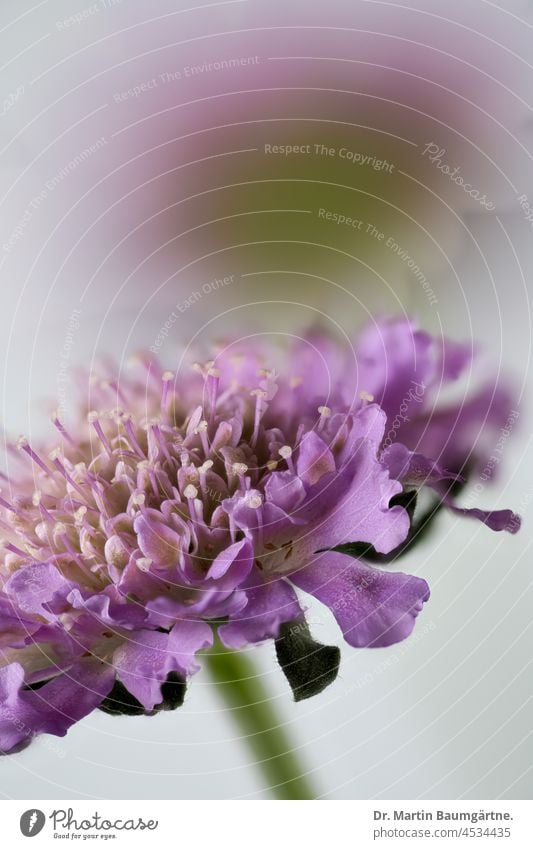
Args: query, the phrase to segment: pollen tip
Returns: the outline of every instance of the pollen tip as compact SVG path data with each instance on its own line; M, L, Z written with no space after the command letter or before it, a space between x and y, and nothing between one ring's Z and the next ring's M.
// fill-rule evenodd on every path
M162 381L164 382L168 382L173 380L175 376L173 372L171 371L165 371L162 376Z
M289 459L292 455L293 452L291 447L287 445L283 445L278 451L279 455L284 459Z
M248 470L248 466L243 463L237 462L232 464L232 472L236 475L245 475Z
M263 502L262 496L254 493L248 496L246 500L247 506L253 509L257 509L262 506Z
M374 396L366 391L361 391L363 392L360 392L359 396L361 400L369 402L373 402L374 400Z
M74 520L76 525L82 524L84 518L87 512L87 508L82 504L74 513Z
M318 411L322 417L327 418L331 416L332 412L331 408L327 406L323 405L318 407Z
M188 484L184 489L183 493L186 499L194 499L198 496L198 491L196 487L192 484Z

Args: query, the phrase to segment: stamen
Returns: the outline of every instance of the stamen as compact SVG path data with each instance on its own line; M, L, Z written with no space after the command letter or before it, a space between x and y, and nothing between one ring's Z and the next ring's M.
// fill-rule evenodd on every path
M22 435L17 442L17 447L22 450L44 471L46 475L50 476L50 470L43 461L30 446L27 439Z
M18 514L18 510L15 507L2 497L0 497L0 505L10 512L15 513L13 514Z
M198 362L193 363L192 366L193 370L199 372L205 379L209 371L214 365L215 361L214 360L210 360L203 364Z
M245 476L248 471L248 467L245 463L237 462L232 465L232 472L237 476L238 476L240 488L246 490L250 485L250 478Z
M129 438L130 443L139 456L143 457L145 456L144 452L139 443L136 436L132 417L130 413L126 413L122 415L121 420L124 428Z
M90 411L87 416L88 423L92 425L99 439L108 455L111 457L113 456L113 450L103 430L99 420L100 414L96 411Z
M75 442L69 434L60 420L59 417L58 411L54 411L51 418L54 425L58 430L65 440L72 446L76 448L77 446Z
M40 490L36 490L33 494L32 499L32 504L39 509L40 512L43 517L44 518L53 522L56 521L52 515L46 508L42 503L42 493Z
M207 371L206 383L207 399L207 404L209 412L209 421L212 423L215 417L218 391L220 380L220 370L211 366Z
M55 449L48 455L51 461L65 479L85 500L86 494L80 486L71 476L67 471L65 467L59 458L61 455L60 449Z
M295 472L294 465L292 458L293 451L291 447L287 445L281 447L278 451L279 455L285 460L290 471L294 473Z
M1 541L1 546L5 549L16 555L24 558L28 558L28 552L24 552L12 543L11 542Z
M105 391L110 389L114 391L117 397L122 403L127 405L128 401L122 390L116 381L114 380L105 379L100 382L100 388Z
M320 416L319 425L318 423L317 431L320 432L323 428L327 419L331 417L333 411L327 406L319 406L318 409Z
M168 413L168 402L170 397L170 393L171 385L174 380L175 376L173 372L169 371L165 371L162 376L163 385L163 389L161 401L161 411L164 413Z
M138 507L142 513L145 505L146 497L145 493L135 493L132 497L132 501L133 505Z
M230 512L228 516L229 528L230 534L230 538L233 545L236 541L236 533L237 531L233 517Z
M84 525L87 512L87 507L81 505L74 513L74 522L77 527L80 527Z
M374 396L366 391L362 391L359 395L360 399L367 402L373 402L374 400Z
M257 524L257 543L260 549L263 545L263 529L261 508L263 504L263 498L257 491L248 495L246 499L246 503L249 508L256 510Z
M260 389L253 389L250 394L256 397L256 401L254 421L254 427L251 442L252 447L255 447L259 434L260 424L262 416L266 410L266 405L261 404L267 396L266 390Z
M207 472L212 468L214 464L212 460L207 460L198 468L198 472L200 477L200 485L202 494L205 499L207 496L207 484L206 480Z
M172 459L168 449L167 443L161 429L160 422L158 419L154 419L148 425L151 429L161 449L163 454L168 461L172 463Z
M192 484L188 484L184 489L183 494L187 500L193 500L197 498L198 494L198 489Z
M142 557L135 560L136 565L140 570L144 572L148 572L153 563L152 559L146 557Z
M206 457L209 453L209 443L207 435L208 423L206 420L202 420L194 430L194 434L199 434L202 445L203 450Z
M198 490L193 484L188 484L183 491L183 496L187 499L189 511L190 519L197 522L199 524L205 525L203 517L203 506L201 502L197 500Z

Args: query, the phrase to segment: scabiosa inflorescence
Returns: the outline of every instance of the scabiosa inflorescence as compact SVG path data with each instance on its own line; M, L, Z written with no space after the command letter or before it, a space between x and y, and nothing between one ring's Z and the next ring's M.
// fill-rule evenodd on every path
M304 619L305 593L313 595L331 609L348 643L355 647L388 646L408 636L430 592L424 579L375 567L369 561L398 554L413 536L415 499L420 487L430 486L438 499L454 507L448 489L458 481L473 446L454 440L458 462L444 466L446 441L431 432L435 390L440 381L454 379L468 358L460 346L442 345L402 321L384 322L365 339L351 368L336 344L323 334L310 334L283 353L258 337L222 347L210 361L166 372L151 354L139 357L135 376L89 381L90 405L82 404L80 421L68 426L54 417L61 445L37 447L20 438L17 449L22 471L7 477L0 501L3 538L0 602L0 748L5 752L21 750L40 732L64 735L70 726L96 708L115 714L153 714L182 704L188 677L200 668L198 653L212 646L215 636L232 651L273 638L279 661L298 700L319 692L337 676L339 649L314 642ZM473 514L495 529L517 530L518 524L511 511L477 512ZM420 453L420 444L433 440L433 456ZM408 432L409 411L417 407L417 421ZM424 386L423 398L413 396L414 386ZM394 419L402 415L401 443ZM383 341L378 355L374 331Z

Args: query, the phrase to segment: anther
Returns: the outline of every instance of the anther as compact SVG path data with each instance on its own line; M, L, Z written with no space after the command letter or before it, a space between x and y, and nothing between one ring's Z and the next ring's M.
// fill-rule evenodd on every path
M192 484L188 484L184 489L183 494L188 500L197 498L198 494L198 489Z
M290 471L294 473L294 465L292 459L293 450L290 446L286 445L280 447L278 451L279 455L285 460Z
M331 417L332 411L330 407L323 405L318 407L318 411L320 415L320 420L318 426L318 432L320 432L323 428L327 419Z

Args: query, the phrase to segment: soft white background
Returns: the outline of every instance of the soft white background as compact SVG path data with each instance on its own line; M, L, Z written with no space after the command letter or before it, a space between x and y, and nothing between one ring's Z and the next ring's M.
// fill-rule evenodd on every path
M24 86L24 95L0 117L0 241L3 245L42 186L85 147L104 135L110 141L52 191L13 250L0 252L0 332L1 416L9 434L43 435L48 425L39 399L57 396L59 363L72 309L83 309L68 365L88 364L95 352L111 352L121 361L141 345L151 345L170 311L203 281L235 272L239 282L204 298L180 318L161 353L170 367L175 349L199 330L202 340L236 328L295 330L321 311L327 322L355 329L366 314L386 309L415 311L424 325L460 339L476 339L516 384L519 424L506 447L498 484L484 491L480 506L512 507L524 515L524 530L515 537L493 534L481 525L442 515L435 533L401 567L426 577L433 592L410 641L390 649L358 651L345 646L338 681L319 697L295 706L269 644L252 652L260 673L321 795L328 798L529 798L531 793L532 607L531 576L532 469L531 406L521 395L530 375L529 300L533 267L532 229L517 206L516 194L533 192L530 142L533 38L531 3L439 3L240 3L184 12L196 3L179 0L151 5L125 0L64 31L56 23L90 3L3 1L0 11L1 98ZM209 260L210 253L239 243L239 218L223 229L200 229L168 250L158 249L178 232L218 217L290 206L290 195L238 195L150 223L150 217L181 197L225 182L273 176L258 157L240 171L222 158L214 169L204 163L158 180L114 207L132 188L171 168L166 154L142 154L166 137L221 124L237 123L196 158L262 145L261 127L253 144L242 125L254 105L234 98L161 114L179 100L248 87L291 86L290 73L259 66L252 86L245 70L230 78L214 74L187 86L115 104L113 96L163 70L238 55L275 56L279 37L286 55L325 55L360 56L360 37L318 31L312 44L296 27L307 24L364 27L366 53L405 71L363 80L380 95L361 124L386 126L388 132L420 142L442 138L452 163L497 201L497 215L485 213L421 159L408 172L417 180L370 186L401 209L416 210L415 225L395 221L410 253L428 273L439 304L433 307L400 262L354 242L352 252L375 270L310 247L291 257L276 247L253 256L238 248ZM118 719L95 712L62 739L40 738L28 751L0 761L0 794L5 798L258 798L269 796L207 678L201 673L192 681L184 708L155 718ZM340 643L340 634L328 610L312 603L309 616L316 639ZM342 63L337 88L357 88L364 70ZM205 137L199 132L186 150L169 153L174 164L193 160ZM314 85L328 72L318 59L306 67ZM298 109L298 93L286 94L282 114ZM111 142L112 133L148 115L148 120ZM340 104L332 119L356 122L359 107L348 116ZM246 31L206 43L202 33ZM271 118L280 102L273 93L263 105ZM445 87L449 92L436 120L432 110ZM259 299L278 303L241 309L240 304ZM287 121L274 140L282 142L292 128ZM383 46L380 31L402 37ZM280 35L271 27L288 22L294 28ZM373 151L363 130L357 148ZM105 176L132 160L117 178ZM341 209L353 213L352 198Z

